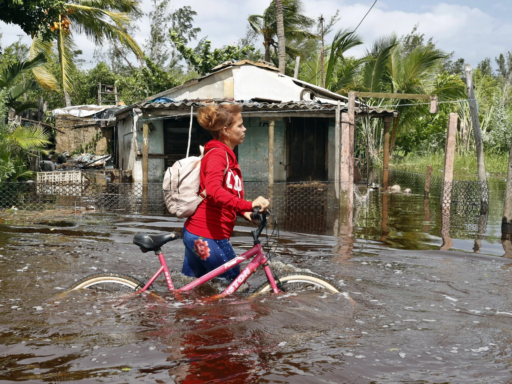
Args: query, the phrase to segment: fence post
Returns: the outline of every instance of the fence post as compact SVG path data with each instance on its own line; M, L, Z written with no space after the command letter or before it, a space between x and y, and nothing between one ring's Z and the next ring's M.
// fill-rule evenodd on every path
M509 153L509 160L508 167L506 188L505 195L504 209L502 221L502 236L508 235L510 240L512 240L512 137L511 139L511 145Z
M426 176L425 180L424 195L427 199L429 196L431 182L431 178L433 167L434 166L431 165L427 166Z
M443 181L443 186L441 195L442 201L441 203L443 211L450 211L452 187L453 185L453 173L455 150L458 114L454 113L450 113L449 116L445 153L445 157Z
M439 248L442 250L449 250L453 245L453 241L450 236L450 219L451 197L453 182L453 166L454 162L458 115L455 113L450 113L448 121L447 137L446 141L444 170L443 181L443 185L441 195L442 216L441 217L441 234L443 241L443 245Z
M383 161L383 188L385 192L389 185L389 167L390 145L390 128L393 121L393 117L385 117L383 121L384 129L383 135L384 137Z

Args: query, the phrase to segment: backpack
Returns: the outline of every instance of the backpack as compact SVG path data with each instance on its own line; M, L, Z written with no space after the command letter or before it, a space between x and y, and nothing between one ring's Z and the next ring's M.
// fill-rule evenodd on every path
M191 156L177 161L165 171L163 185L163 195L166 206L171 215L181 218L186 218L192 216L201 202L207 196L206 189L199 193L200 185L200 177L201 161L204 156L204 148L200 145L200 156ZM225 175L229 168L229 160L228 155L226 152L227 166L223 174ZM216 148L212 148L209 152Z

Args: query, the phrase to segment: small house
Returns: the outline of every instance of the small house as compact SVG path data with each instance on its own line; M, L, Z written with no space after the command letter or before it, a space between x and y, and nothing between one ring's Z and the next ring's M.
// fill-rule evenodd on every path
M147 182L158 182L162 180L165 169L175 161L186 156L190 140L189 155L199 155L199 147L211 139L211 135L199 126L195 117L198 108L209 103L237 103L243 107L242 114L247 131L244 143L235 150L246 181L285 182L306 181L333 181L339 178L341 138L339 130L340 113L348 110L348 98L325 89L282 74L273 66L263 63L255 63L247 60L234 63L228 62L217 67L208 75L188 81L182 85L152 96L139 103L116 110L118 153L117 166L122 170L131 170L134 182L144 182L143 154L144 150L144 126L147 126ZM394 116L392 110L369 108L360 109L356 103L356 112L374 117Z

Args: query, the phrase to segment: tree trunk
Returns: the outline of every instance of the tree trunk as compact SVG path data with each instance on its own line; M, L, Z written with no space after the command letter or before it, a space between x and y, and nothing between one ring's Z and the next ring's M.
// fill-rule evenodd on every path
M64 94L65 98L66 107L68 107L72 106L71 99L70 95L69 95L68 91L64 90Z
M481 209L483 212L487 212L488 206L487 182L484 159L482 136L479 119L478 105L476 100L473 86L472 69L470 65L466 63L465 68L467 90L473 130L476 148L477 161L478 175L482 190L481 203Z
M267 62L270 62L270 43L268 42L264 42L265 54L265 59L263 59Z
M282 0L276 0L276 5L277 27L278 42L279 52L279 69L280 73L284 74L286 66L285 37L284 26L283 13Z

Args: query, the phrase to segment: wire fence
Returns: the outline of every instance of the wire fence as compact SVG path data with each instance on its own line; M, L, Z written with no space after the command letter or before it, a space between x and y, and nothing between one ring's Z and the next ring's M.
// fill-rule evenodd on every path
M164 202L161 183L152 183L145 185L138 183L117 183L99 184L79 182L46 182L42 183L30 182L0 183L0 210L18 209L36 211L62 209L70 209L76 212L86 210L127 214L169 215ZM297 182L293 183L281 182L269 186L267 182L244 182L245 198L251 201L259 196L270 197L271 207L274 213L288 230L306 231L322 233L328 228L334 226L339 210L340 183L327 182ZM438 198L442 204L450 204L453 212L466 212L473 213L481 209L482 198L489 202L489 187L477 181L453 181L450 202L442 201L442 181L440 177L432 176L430 188L430 201ZM423 194L425 186L425 175L417 173L390 170L390 185L399 184L402 189L409 188L416 194ZM382 172L375 172L376 178Z

